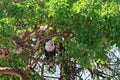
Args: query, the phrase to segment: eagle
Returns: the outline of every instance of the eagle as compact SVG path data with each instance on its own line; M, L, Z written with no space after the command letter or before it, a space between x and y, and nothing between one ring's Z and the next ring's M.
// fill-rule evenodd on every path
M56 47L54 41L50 40L46 42L45 45L45 55L47 60L49 60L51 57L56 55Z
M62 50L66 51L65 50L61 42L56 42L56 43L52 40L50 40L46 42L45 45L45 55L47 60L48 60L54 56L56 56L58 53L59 55Z

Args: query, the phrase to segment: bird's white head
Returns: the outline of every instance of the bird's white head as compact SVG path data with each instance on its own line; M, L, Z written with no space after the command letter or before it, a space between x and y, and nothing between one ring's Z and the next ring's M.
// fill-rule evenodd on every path
M55 46L54 41L50 40L45 43L45 48L47 51L48 52L52 52L55 48Z

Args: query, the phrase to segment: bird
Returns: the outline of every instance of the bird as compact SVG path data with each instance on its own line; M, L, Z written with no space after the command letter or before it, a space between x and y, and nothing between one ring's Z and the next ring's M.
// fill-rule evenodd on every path
M45 44L45 56L47 60L48 60L53 57L58 55L61 56L62 56L61 52L65 51L65 49L62 43L63 42L55 42L52 40L48 40Z
M46 42L45 45L45 55L47 60L48 60L54 56L56 55L56 48L55 44L53 40L50 40Z

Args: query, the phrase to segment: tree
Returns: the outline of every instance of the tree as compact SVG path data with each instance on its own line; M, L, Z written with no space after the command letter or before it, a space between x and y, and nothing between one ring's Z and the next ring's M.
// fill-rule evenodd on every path
M7 79L17 79L26 80L30 79L31 80L35 79L35 80L44 78L43 75L39 75L38 71L35 70L38 63L43 63L43 67L46 64L61 64L61 77L58 79L65 80L73 80L77 77L82 78L79 74L82 74L82 71L85 70L89 71L93 79L101 78L110 79L118 79L120 74L118 72L119 68L119 56L117 62L114 62L117 66L116 70L111 68L110 59L107 53L111 48L109 47L116 43L119 48L120 42L120 38L119 34L120 34L119 28L120 24L120 0L109 0L105 1L91 0L92 1L86 0L0 0L0 74L0 78L4 80ZM46 60L41 58L44 54L44 45L47 40L51 39L55 42L61 42L66 50L60 53L61 55L56 56L51 60ZM10 74L9 76L2 74ZM109 71L111 71L111 74L108 74ZM80 65L77 68L76 65Z

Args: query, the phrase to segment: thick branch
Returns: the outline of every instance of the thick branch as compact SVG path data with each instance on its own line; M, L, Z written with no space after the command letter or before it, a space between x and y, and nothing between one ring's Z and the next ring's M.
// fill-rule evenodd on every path
M28 78L19 70L14 68L4 67L0 67L0 74L8 74L17 76L21 79L19 80L28 80Z

